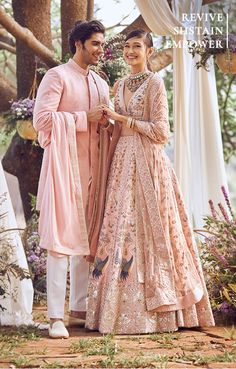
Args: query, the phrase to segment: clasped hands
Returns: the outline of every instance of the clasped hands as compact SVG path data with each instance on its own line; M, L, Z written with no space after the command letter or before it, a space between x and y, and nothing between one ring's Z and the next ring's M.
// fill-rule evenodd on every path
M102 125L106 125L108 123L108 119L119 120L120 115L115 112L108 107L107 105L103 104L99 105L98 105L90 109L87 113L87 117L89 122L93 123L97 123L97 122Z

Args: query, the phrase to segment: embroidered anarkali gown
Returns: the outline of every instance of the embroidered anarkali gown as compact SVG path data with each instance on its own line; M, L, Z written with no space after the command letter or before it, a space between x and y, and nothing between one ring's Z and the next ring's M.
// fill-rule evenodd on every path
M91 271L88 295L88 307L86 325L89 329L98 330L102 333L133 334L174 331L181 327L207 326L214 325L214 322L196 246L191 231L177 180L171 164L164 150L164 145L168 139L169 131L166 93L163 81L158 74L151 74L132 96L126 108L124 100L124 78L119 82L115 98L115 110L120 114L130 116L136 119L135 127L132 134L123 136L122 131L112 159L107 183L105 207L96 256Z

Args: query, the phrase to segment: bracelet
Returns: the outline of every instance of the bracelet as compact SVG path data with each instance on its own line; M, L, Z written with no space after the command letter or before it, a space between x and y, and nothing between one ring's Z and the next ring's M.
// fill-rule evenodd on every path
M131 128L132 120L133 118L132 117L128 117L127 122L126 124L128 128Z
M133 117L132 120L130 128L133 129L135 128L135 123L136 121Z
M131 117L128 117L127 122L126 124L128 128L134 129L135 123L135 119Z

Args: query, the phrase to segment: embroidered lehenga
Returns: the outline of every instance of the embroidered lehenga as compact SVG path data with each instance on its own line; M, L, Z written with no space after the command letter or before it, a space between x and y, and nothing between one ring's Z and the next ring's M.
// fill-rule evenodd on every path
M132 135L120 137L115 150L108 175L104 216L101 228L95 261L91 268L86 326L90 329L98 330L102 333L131 334L174 331L181 327L206 326L214 325L212 314L196 247L192 235L176 177L169 160L164 150L164 145L168 139L169 131L166 92L162 79L156 74L152 73L131 97L126 108L124 100L124 79L119 82L115 98L115 110L121 114L136 118L135 128Z

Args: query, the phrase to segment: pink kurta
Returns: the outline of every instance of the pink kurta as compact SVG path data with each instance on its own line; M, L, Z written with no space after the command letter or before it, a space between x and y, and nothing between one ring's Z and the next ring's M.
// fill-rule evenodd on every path
M41 247L57 252L70 255L77 254L89 254L87 229L84 222L88 224L94 199L99 157L99 131L98 123L94 124L88 123L86 112L91 108L101 103L109 103L109 92L108 85L95 73L83 69L71 59L67 63L55 68L50 69L46 74L39 87L34 112L34 127L39 133L38 137L40 145L45 149L38 190L37 205L40 211L39 230L41 241ZM77 156L75 159L74 151L76 151ZM76 161L79 167L76 168Z

